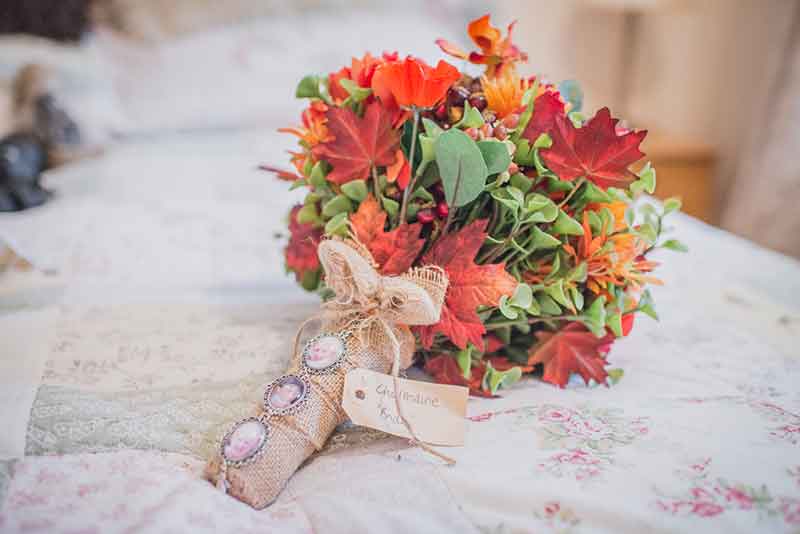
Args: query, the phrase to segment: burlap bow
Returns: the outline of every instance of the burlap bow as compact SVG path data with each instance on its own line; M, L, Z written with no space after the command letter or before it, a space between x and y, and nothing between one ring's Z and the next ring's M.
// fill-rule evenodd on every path
M394 378L396 408L399 416L415 443L427 451L453 464L451 459L432 449L417 436L403 414L399 401L401 397L398 376L400 369L408 367L412 361L415 345L413 336L407 326L434 324L439 321L449 279L439 266L427 266L411 269L400 276L383 276L376 270L371 255L355 240L328 239L319 244L318 253L324 272L326 285L335 293L334 297L323 305L323 317L333 318L346 329L360 336L368 335L373 324L378 324L391 342L393 355L392 374ZM365 345L369 346L369 340L364 340Z

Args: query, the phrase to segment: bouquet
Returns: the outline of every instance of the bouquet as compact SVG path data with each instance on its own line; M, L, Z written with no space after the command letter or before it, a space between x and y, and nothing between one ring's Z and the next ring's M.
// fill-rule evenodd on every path
M280 130L299 137L299 149L291 154L292 171L263 166L296 188L308 190L303 203L290 210L286 266L305 289L327 293L317 248L326 236L350 237L367 251L381 276L398 275L416 267L439 266L450 280L437 323L413 327L417 356L438 382L467 386L473 395L492 396L525 373L538 373L546 381L564 388L573 374L600 384L619 379L621 370L608 369L607 355L615 339L629 334L637 312L657 318L647 284L661 284L652 274L657 265L649 256L656 249L686 250L680 241L662 238L665 216L681 207L677 199L668 199L659 208L645 202L636 210L636 197L655 190L656 172L649 163L632 169L644 156L639 147L648 132L627 128L604 107L592 115L582 113L582 91L572 80L554 85L537 76L525 77L516 69L528 56L512 43L513 22L505 35L484 16L469 23L468 34L479 50L467 53L448 41L436 41L442 50L468 67L484 70L474 75L442 60L433 67L421 59L390 53L353 59L350 65L326 76L307 76L300 81L295 96L309 100L299 127Z

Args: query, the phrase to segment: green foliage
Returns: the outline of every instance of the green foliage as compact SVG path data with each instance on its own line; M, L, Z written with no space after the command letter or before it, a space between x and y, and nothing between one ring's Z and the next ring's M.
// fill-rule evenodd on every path
M446 200L451 207L461 207L473 201L483 190L488 174L488 170L482 154L476 143L462 131L456 129L452 129L439 136L436 145L436 161L444 188Z

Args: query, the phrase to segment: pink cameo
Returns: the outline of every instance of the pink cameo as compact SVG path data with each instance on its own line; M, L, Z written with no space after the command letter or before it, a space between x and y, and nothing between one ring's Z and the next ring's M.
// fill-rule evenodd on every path
M305 350L304 359L307 366L313 369L318 370L324 369L336 363L344 351L344 342L338 337L330 335L325 335L310 341Z
M287 376L275 385L271 390L268 399L269 406L274 409L281 410L287 409L300 400L305 392L305 384L298 378L294 376Z
M248 420L239 423L228 435L223 443L223 454L226 460L233 462L241 462L250 458L259 451L267 437L267 428L261 423L254 420Z

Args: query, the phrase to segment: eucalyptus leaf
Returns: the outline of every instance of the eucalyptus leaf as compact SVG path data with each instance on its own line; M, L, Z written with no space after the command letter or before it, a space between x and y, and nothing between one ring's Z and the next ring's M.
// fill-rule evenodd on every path
M345 78L340 78L339 83L351 97L354 102L361 102L372 94L372 90L369 88L365 88L361 87L352 80Z
M672 212L678 211L682 208L682 203L680 199L676 197L672 197L665 200L663 204L664 212L664 216Z
M472 353L472 345L468 345L466 348L461 350L457 353L456 358L458 364L464 378L469 378L471 375Z
M661 244L661 247L671 250L679 252L688 252L689 250L687 246L679 240L674 239L670 239Z
M515 187L525 193L529 191L533 185L533 179L529 178L521 173L516 173L510 177L510 183Z
M498 303L498 307L503 316L510 320L514 320L518 318L519 313L511 304L507 295L502 295Z
M385 197L381 198L382 204L385 211L392 217L396 217L399 211L399 207L400 207L398 202L392 199Z
M558 247L562 244L560 240L546 233L534 225L532 232L534 233L534 237L532 243L534 250L545 249L550 249Z
M423 118L422 122L426 135L434 139L438 138L439 135L445 131L435 122L432 120L427 118Z
M507 170L511 162L511 157L505 143L499 141L489 140L477 141L477 145L482 154L487 167L488 174L493 175Z
M545 286L544 292L555 300L557 303L566 308L573 308L573 304L565 292L564 287L564 280L558 280L557 282L546 287Z
M451 209L463 206L474 200L483 191L488 172L482 153L474 141L465 133L456 129L451 129L439 136L436 145L436 162L438 166L445 192L445 198Z
M545 293L541 292L537 293L535 297L537 301L542 315L558 315L561 313L561 309L554 299Z
M296 215L296 219L298 223L303 224L318 224L322 222L317 211L316 204L312 203L307 203L301 208L297 211Z

